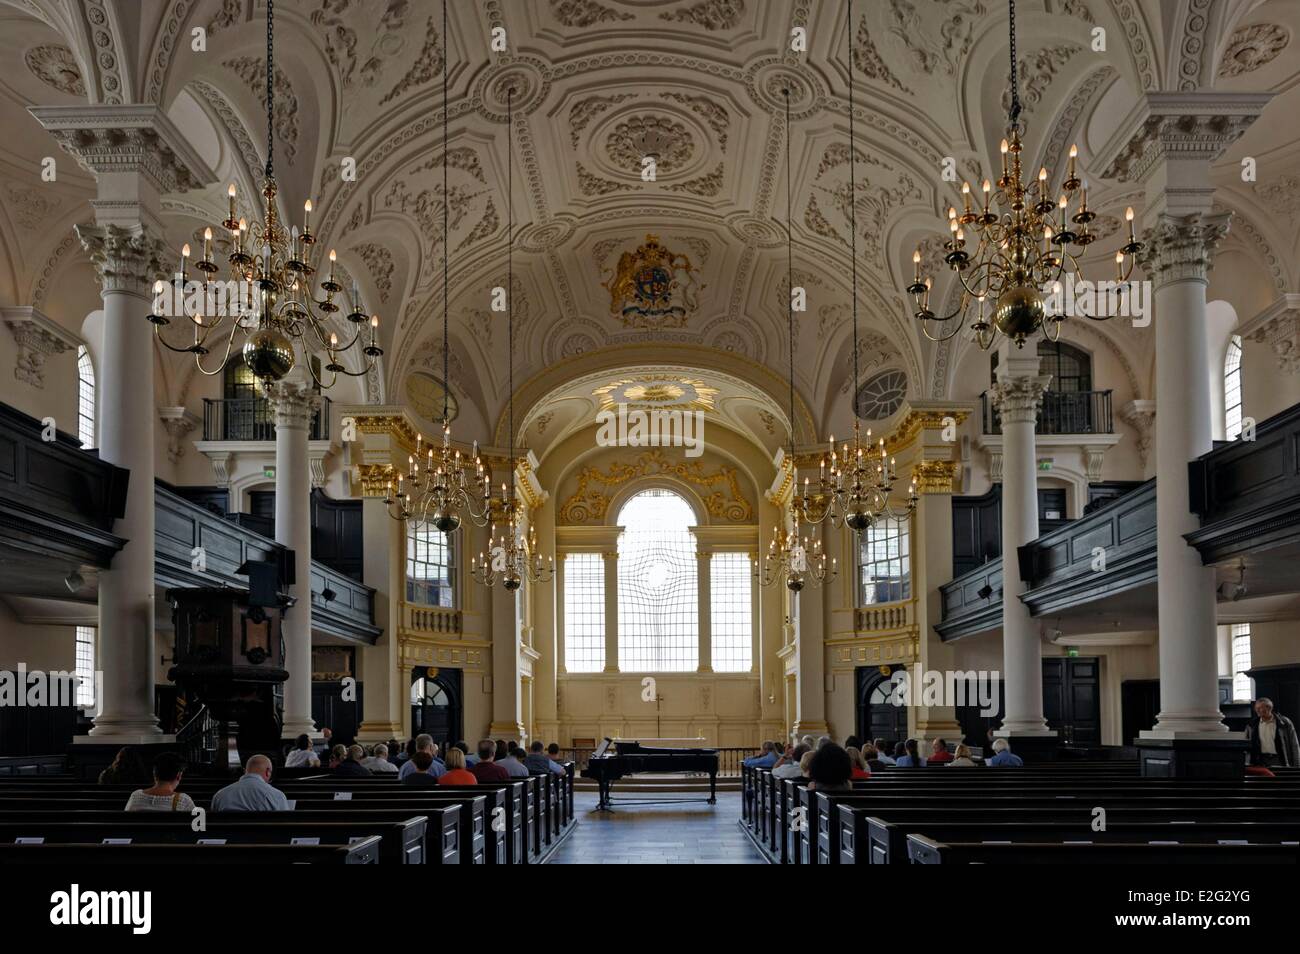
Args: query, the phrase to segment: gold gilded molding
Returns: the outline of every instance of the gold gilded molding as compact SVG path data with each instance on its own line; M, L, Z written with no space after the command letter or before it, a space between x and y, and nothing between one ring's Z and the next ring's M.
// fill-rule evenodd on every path
M913 468L913 475L920 493L925 494L953 494L953 484L957 472L958 462L953 460L924 460L916 463Z
M695 378L658 374L645 374L617 380L592 391L592 396L599 398L601 411L612 411L620 404L638 408L686 411L709 411L714 409L714 399L720 391Z
M395 470L391 464L361 464L355 466L356 478L353 483L354 488L359 487L361 497L378 497L382 498L387 496L389 482L397 480Z
M604 472L594 467L585 467L579 472L577 489L559 508L559 518L562 523L581 524L602 521L606 518L611 499L603 490L592 489L594 484L606 488L619 486L637 478L659 476L672 477L701 488L700 497L710 515L734 523L749 523L753 517L753 507L740 491L736 469L722 466L713 472L706 472L702 463L673 460L657 448L641 454L629 462L616 461Z
M413 446L416 442L419 432L403 417L395 415L351 415L354 420L357 430L362 433L371 434L392 435L405 444Z

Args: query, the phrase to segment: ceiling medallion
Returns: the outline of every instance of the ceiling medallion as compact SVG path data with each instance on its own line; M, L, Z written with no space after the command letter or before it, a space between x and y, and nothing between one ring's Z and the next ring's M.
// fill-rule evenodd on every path
M672 251L661 244L657 235L647 234L645 242L632 252L623 252L609 279L601 285L611 294L610 313L620 316L626 327L649 329L684 327L688 314L698 307L698 291L704 287L697 282L695 269L688 256Z
M686 411L707 411L715 409L714 399L719 393L719 389L707 386L703 381L696 379L643 375L617 381L596 389L591 393L601 401L601 410L611 410L620 405L625 405L646 408L671 408Z

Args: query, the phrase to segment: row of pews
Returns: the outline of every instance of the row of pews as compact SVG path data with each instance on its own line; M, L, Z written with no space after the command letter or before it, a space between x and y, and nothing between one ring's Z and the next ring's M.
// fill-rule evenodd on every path
M213 793L234 779L185 778L180 788L205 812L196 816L181 812L124 812L124 807L134 786L104 786L65 776L0 777L0 863L181 864L315 863L320 864L533 864L542 862L573 827L573 763L566 764L566 775L551 774L469 786L408 787L391 775L368 778L334 778L325 773L272 780L294 805L291 812L207 812Z
M780 864L1091 864L1242 863L1295 864L1300 858L1300 769L1277 769L1277 777L1221 781L1141 778L1136 762L1051 762L1015 768L890 768L853 783L851 792L827 793L809 790L806 779L776 779L769 769L742 769L742 826L769 861Z

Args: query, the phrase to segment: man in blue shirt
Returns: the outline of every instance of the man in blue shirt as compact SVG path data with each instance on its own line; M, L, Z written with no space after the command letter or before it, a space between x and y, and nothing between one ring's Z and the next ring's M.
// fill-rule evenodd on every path
M763 741L761 754L745 759L743 763L745 767L752 767L770 769L774 766L778 759L777 744L772 741Z
M425 751L432 757L432 763L426 774L438 778L446 772L445 764L437 758L437 746L430 734L421 734L415 738L416 751ZM399 771L399 780L404 780L410 775L418 771L413 758L405 762Z
M1003 738L997 738L993 744L994 756L986 761L989 766L1002 766L1023 767L1023 761L1020 757L1012 753L1008 742Z
M283 792L271 786L272 763L265 755L255 755L249 759L245 767L245 773L239 780L217 791L211 800L210 807L213 812L234 811L289 811L288 800Z

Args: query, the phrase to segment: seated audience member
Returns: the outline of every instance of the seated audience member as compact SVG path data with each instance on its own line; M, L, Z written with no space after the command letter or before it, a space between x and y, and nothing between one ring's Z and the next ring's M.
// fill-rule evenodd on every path
M287 754L285 760L285 768L319 768L321 763L312 746L310 738L306 733L299 735L296 740L294 749Z
M934 740L931 744L931 754L929 757L929 762L936 763L950 763L953 759L953 754L948 750L947 741L941 738Z
M563 758L561 750L558 743L550 743L547 747L547 751L548 757L551 761L551 771L560 774L565 774L566 770L563 764Z
M818 747L810 761L808 776L810 780L808 788L823 792L852 791L852 786L850 780L852 768L850 758L844 749L831 741Z
M785 743L783 750L778 742L779 757L772 767L773 771L777 768L781 767L789 763L793 757L794 746L790 743Z
M332 771L338 768L347 758L347 748L340 744L334 746L329 750L327 759L323 760L323 766Z
M396 762L400 770L413 756L416 750L416 740L413 738L408 740L403 749L397 755Z
M414 747L415 752L423 751L430 755L431 764L427 772L436 778L441 776L446 769L445 765L437 756L437 746L431 735L422 733L416 737ZM399 779L405 779L408 775L417 770L413 762L414 754L411 759L404 764L399 771Z
M1003 738L996 738L993 743L992 747L995 754L992 758L987 760L987 764L991 766L1004 766L1021 767L1024 763L1020 757L1011 752L1009 743Z
M897 759L896 763L898 767L924 767L928 761L919 754L919 747L916 739L908 739L903 745L904 749L904 753Z
M544 775L552 771L552 763L546 753L545 744L538 740L531 744L529 753L525 757L524 763L530 774L537 775Z
M132 792L125 806L125 811L177 811L189 813L195 807L190 795L177 791L185 768L181 760L175 753L165 752L157 756L153 765L154 784L150 787Z
M863 759L869 771L874 772L884 771L886 764L881 758L879 750L873 744L869 743L862 750Z
M466 767L472 767L477 761L477 756L470 752L468 745L463 739L454 743L455 747L459 749L465 756Z
M328 727L321 727L322 740L317 751L319 760L322 767L329 767L329 759L333 750L332 735L332 730Z
M400 765L404 753L403 748L396 738L390 738L386 744L389 761L396 765Z
M799 763L799 771L798 778L806 778L810 777L810 768L812 760L815 754L815 750L809 747L800 758Z
M511 778L529 777L529 771L523 760L525 756L524 751L512 743L507 749L505 757L500 759L498 763L501 767L506 769Z
M333 775L337 777L348 777L367 778L372 777L372 773L366 766L362 764L362 760L365 756L364 748L356 743L345 750L345 758L333 771Z
M1277 778L1276 773L1272 772L1267 766L1259 765L1247 765L1245 769L1246 776L1251 777L1260 777Z
M833 744L833 739L828 735L822 735L818 737L815 748L819 749L824 746L829 744Z
M442 777L433 775L430 771L434 760L431 754L426 750L417 750L408 763L413 766L413 770L405 775L401 780L401 784L405 786L421 787L434 786L440 783Z
M111 764L99 774L98 783L102 785L113 785L130 784L141 785L148 784L152 775L144 766L141 756L134 748L128 746L120 749Z
M777 744L771 740L762 742L761 751L759 755L748 757L743 762L743 766L748 767L770 769L774 767L778 759Z
M480 740L477 746L478 761L469 769L479 783L487 783L506 782L510 780L510 775L507 770L495 762L496 745L491 739Z
M849 758L851 766L851 772L850 776L851 780L865 779L869 779L871 775L861 751L856 747L846 747L845 751Z
M790 758L773 768L772 773L775 778L782 779L790 779L803 777L801 768L802 760L812 750L801 742L801 743L793 748Z
M851 735L845 739L844 747L846 751L851 748L862 749L862 741L855 735Z
M458 745L448 749L445 765L447 770L437 779L439 785L476 785L478 781L474 774L466 769L466 756Z
M884 765L892 766L896 764L896 761L889 753L886 741L883 739L875 739L873 743L877 751L877 759Z
M893 755L896 765L901 764L900 761L903 757L907 755L907 746L906 741L900 741L894 745Z
M816 740L810 735L805 735L800 740L803 744L807 745L810 750L816 748Z
M270 784L272 769L271 760L263 755L254 755L247 761L245 768L245 774L235 782L219 790L213 795L209 809L214 812L233 811L289 811L288 801L284 793Z
M971 751L969 747L963 743L959 743L955 750L955 756L949 764L949 767L975 767L979 764L972 757Z
M1250 756L1250 764L1268 767L1295 767L1300 764L1300 739L1293 721L1276 711L1272 701L1266 697L1261 697L1254 703L1255 716L1246 727Z
M388 760L388 747L382 743L378 743L373 747L372 754L362 760L361 764L373 774L394 774L399 772L398 767Z

